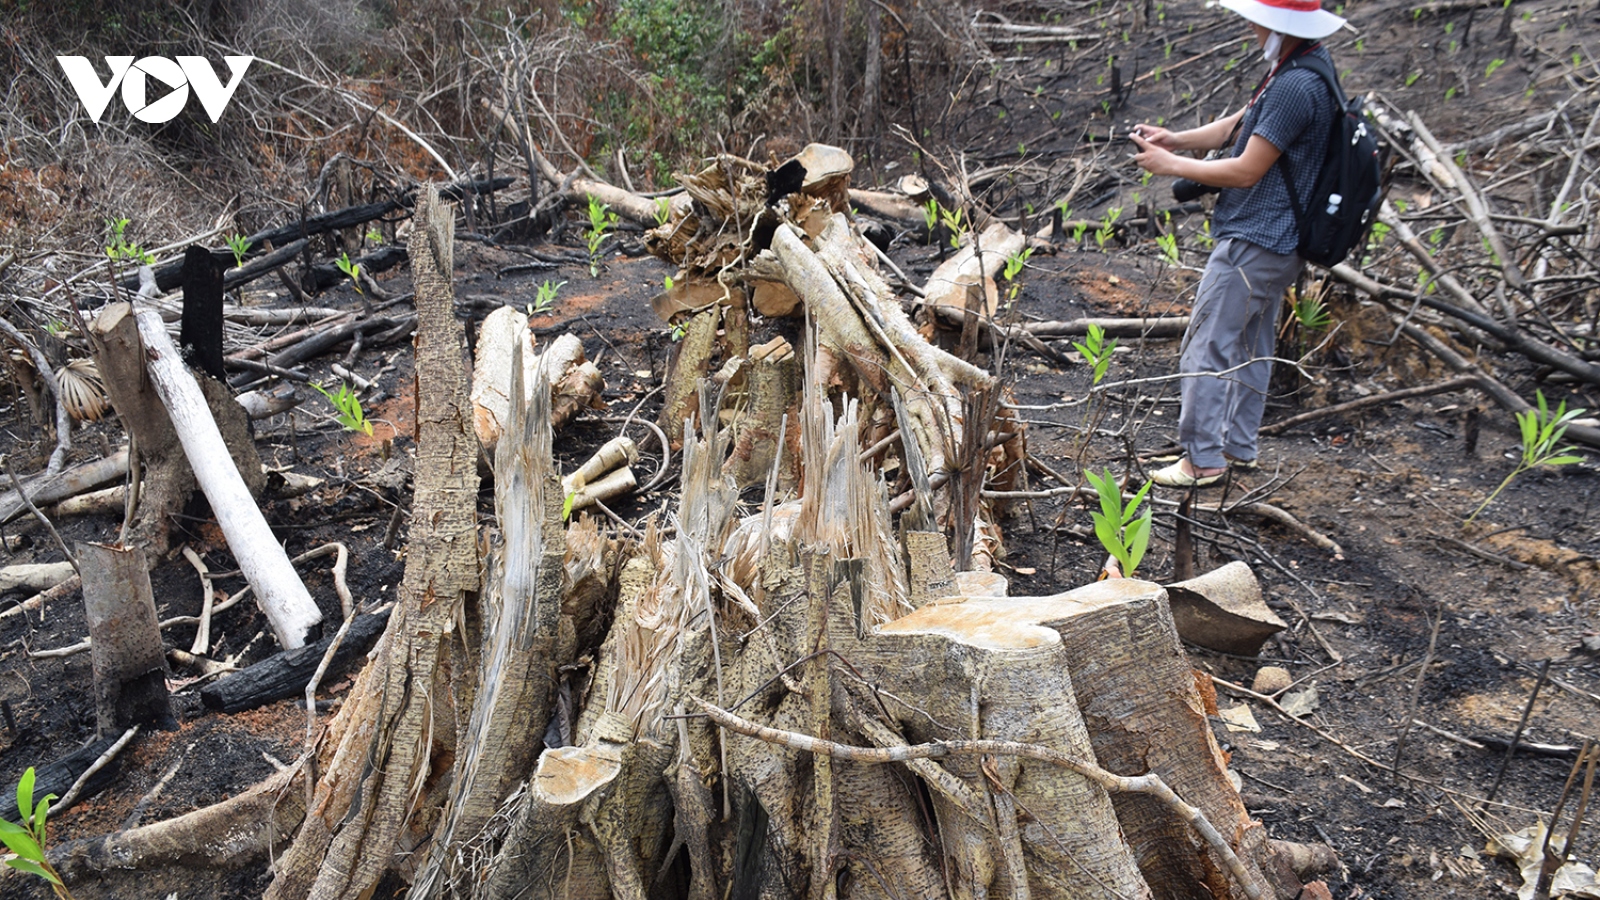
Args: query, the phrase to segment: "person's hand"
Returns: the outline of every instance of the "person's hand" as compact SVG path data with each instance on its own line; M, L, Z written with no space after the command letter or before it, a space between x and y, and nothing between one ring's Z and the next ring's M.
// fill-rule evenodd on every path
M1181 149L1176 143L1174 134L1166 128L1147 124L1138 124L1132 129L1130 136L1142 138L1152 146L1171 151Z
M1177 174L1174 168L1177 158L1171 151L1157 144L1155 137L1148 137L1137 129L1129 135L1140 151L1133 156L1133 161L1142 168L1156 175L1173 175ZM1169 137L1164 129L1154 129Z

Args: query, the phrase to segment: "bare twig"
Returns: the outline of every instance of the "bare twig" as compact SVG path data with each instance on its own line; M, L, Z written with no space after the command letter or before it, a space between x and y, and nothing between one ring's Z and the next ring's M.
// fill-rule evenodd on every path
M135 725L130 728L84 771L71 786L63 797L55 803L53 809L64 809L75 803L90 778L110 763L140 731L140 726Z
M6 455L0 453L0 466L3 466L13 486L21 500L29 511L45 525L76 572L81 576L81 571L75 557L66 543L49 518L45 516L28 496L16 474L10 465Z
M1551 661L1548 657L1540 665L1539 674L1512 738L1507 747L1506 753L1496 773L1495 778L1485 798L1492 801L1496 795L1511 760L1521 739L1539 694L1548 677Z
M1440 630L1445 613L1442 605L1437 609L1435 620L1431 632L1428 648L1414 682L1407 711L1397 738L1392 766L1393 770L1398 772L1407 737L1419 703L1421 690L1429 667L1433 659Z

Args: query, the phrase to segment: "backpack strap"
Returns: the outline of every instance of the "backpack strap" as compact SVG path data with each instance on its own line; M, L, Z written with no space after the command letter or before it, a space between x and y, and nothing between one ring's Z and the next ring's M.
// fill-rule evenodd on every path
M1288 59L1285 64L1289 68L1302 69L1313 72L1319 76L1330 90L1335 104L1334 118L1329 127L1328 141L1329 145L1324 154L1324 166L1334 141L1338 140L1337 128L1339 117L1348 104L1331 63L1321 57L1309 54L1316 44ZM1285 183L1297 224L1303 225L1308 209L1300 200L1293 176L1293 167L1286 147L1276 162L1282 169Z

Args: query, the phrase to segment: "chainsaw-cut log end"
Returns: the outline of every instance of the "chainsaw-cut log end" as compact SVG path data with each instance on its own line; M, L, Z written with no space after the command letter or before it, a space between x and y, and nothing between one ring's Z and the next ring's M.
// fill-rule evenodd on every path
M556 338L540 353L535 352L527 315L514 307L504 306L489 313L480 327L473 370L471 393L474 430L484 450L492 454L509 420L512 391L512 367L520 343L522 365L523 407L531 401L536 369L544 371L553 401L552 426L559 429L585 409L603 409L604 380L599 370L586 360L582 343L575 335L564 334Z
M608 785L615 779L621 768L621 751L619 745L603 743L598 747L565 747L545 750L541 755L530 786L535 802L557 805L576 804Z
M1029 650L1061 644L1061 634L1050 623L1106 607L1154 597L1162 593L1159 585L1132 579L1117 579L1100 582L1062 594L1040 597L1007 597L993 594L950 597L929 605L879 628L878 635L937 635L967 646L988 650ZM964 580L958 576L957 584L976 588L980 584L967 573L960 573L968 577ZM995 584L984 585L985 590L995 590Z

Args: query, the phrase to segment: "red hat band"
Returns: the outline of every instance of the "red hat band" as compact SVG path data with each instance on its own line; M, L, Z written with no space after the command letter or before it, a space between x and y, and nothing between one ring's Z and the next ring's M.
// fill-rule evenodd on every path
M1274 8L1299 12L1314 12L1322 10L1319 0L1258 0L1262 5Z

